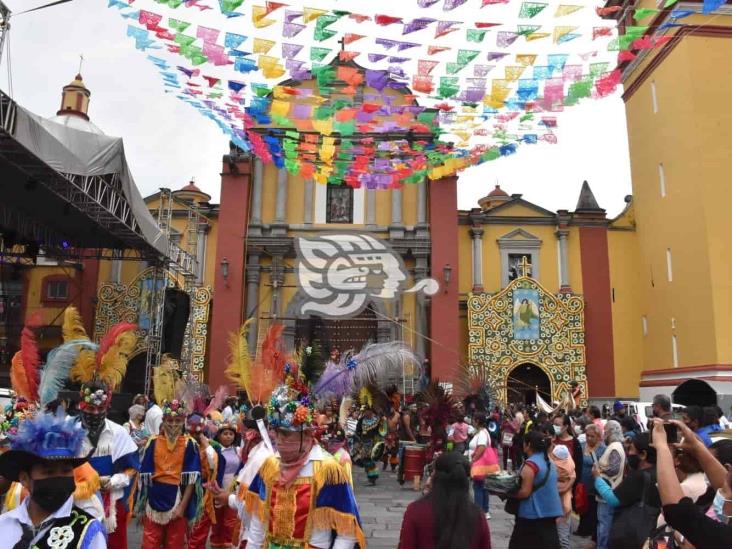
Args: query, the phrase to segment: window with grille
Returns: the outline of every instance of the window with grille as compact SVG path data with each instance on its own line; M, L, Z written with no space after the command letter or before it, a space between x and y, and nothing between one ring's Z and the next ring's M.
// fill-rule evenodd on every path
M346 186L327 185L326 212L326 223L338 223L349 224L353 223L353 188Z
M68 300L69 294L68 281L62 280L53 280L48 282L46 289L46 299L51 300Z

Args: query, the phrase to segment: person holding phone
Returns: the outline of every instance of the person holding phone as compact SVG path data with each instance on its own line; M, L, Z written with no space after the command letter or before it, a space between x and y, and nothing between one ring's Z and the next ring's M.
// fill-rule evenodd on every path
M656 510L655 515L647 525L649 531L644 533L647 539L656 524L661 505L660 498L656 484L656 450L651 444L651 433L645 432L634 435L626 459L629 469L629 474L614 489L601 475L600 469L597 465L593 466L593 475L595 479L595 489L606 505L614 509L616 518L623 508L628 508L640 502L645 495L644 501L646 506ZM617 532L611 527L607 541L609 547L621 547L616 543L612 542L622 536L623 532ZM623 544L624 549L642 549L630 546Z
M585 428L585 442L583 446L581 480L587 489L588 508L586 512L580 516L580 521L577 531L577 535L584 537L591 537L592 541L597 542L597 502L595 497L594 480L592 473L593 466L602 456L606 449L599 428L592 423Z

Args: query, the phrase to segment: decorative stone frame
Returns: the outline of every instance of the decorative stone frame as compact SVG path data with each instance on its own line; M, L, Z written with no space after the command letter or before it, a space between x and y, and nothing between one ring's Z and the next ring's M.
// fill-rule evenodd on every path
M539 254L542 241L536 236L520 228L518 228L498 238L497 240L499 247L501 259L501 288L506 288L509 283L508 262L510 254L518 254L530 256L532 277L536 280L540 280L540 269Z

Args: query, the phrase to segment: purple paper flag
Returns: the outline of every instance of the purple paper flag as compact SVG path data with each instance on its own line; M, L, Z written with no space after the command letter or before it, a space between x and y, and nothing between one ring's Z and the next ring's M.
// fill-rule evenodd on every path
M286 59L291 59L297 56L304 46L300 44L282 43L282 57Z
M295 11L291 10L287 10L285 11L284 20L286 22L292 22L296 19L302 17L303 13L304 12Z
M437 3L440 0L418 0L418 6L422 8L426 8L431 6Z
M388 50L394 47L397 43L396 41L382 38L375 38L375 43L382 46L387 50Z
M508 53L496 52L489 52L487 56L487 59L489 62L499 60L508 55ZM515 34L517 33L508 33L511 34Z
M467 0L445 0L443 7L444 12L445 11L449 11L454 9L466 3Z
M369 61L374 63L382 60L386 58L387 56L388 55L384 54L369 53L368 56Z
M436 21L435 19L427 18L417 18L413 20L404 24L402 34L405 35L410 33L419 31L424 29L432 23Z
M498 47L504 48L509 46L515 42L518 38L519 34L515 32L505 31L499 31L497 34L496 43ZM491 61L490 54L488 60Z
M295 23L289 22L283 22L283 29L282 34L284 37L291 38L299 34L302 30L306 28L306 25L302 24Z
M388 79L388 75L387 71L381 70L375 70L367 69L365 72L365 76L367 85L381 92L386 86Z

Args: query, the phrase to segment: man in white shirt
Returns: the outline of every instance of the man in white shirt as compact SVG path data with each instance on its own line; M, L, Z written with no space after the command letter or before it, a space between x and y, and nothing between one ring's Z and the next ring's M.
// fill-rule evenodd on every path
M144 423L144 427L151 436L155 436L160 434L160 429L163 419L163 412L159 405L154 401L153 404L148 409L145 415Z
M107 544L103 525L82 509L74 505L73 494L75 490L74 469L87 461L87 457L75 458L86 432L76 423L61 415L41 414L22 422L12 444L12 449L0 456L0 475L12 481L19 481L30 494L18 507L0 516L0 537L2 547L17 549L26 549L30 547L63 547L67 549L107 549Z

